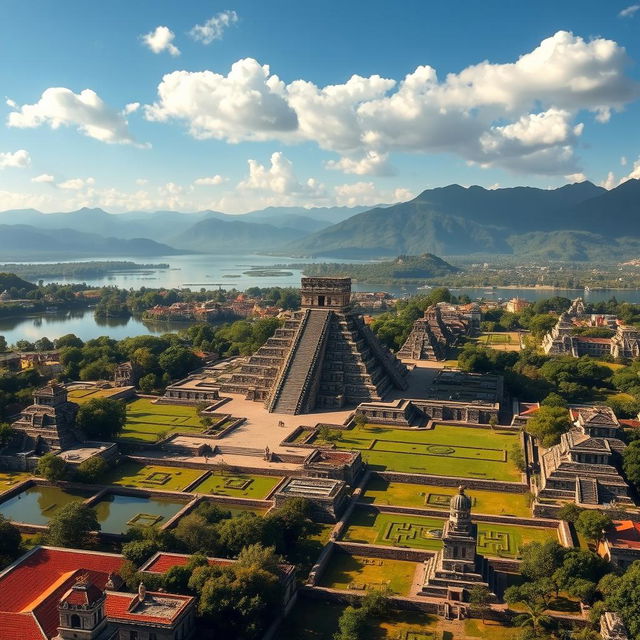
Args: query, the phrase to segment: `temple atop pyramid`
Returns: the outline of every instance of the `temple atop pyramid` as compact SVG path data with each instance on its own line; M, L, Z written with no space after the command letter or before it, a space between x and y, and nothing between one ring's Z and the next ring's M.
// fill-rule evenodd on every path
M301 289L301 310L292 314L267 342L221 386L221 392L244 394L247 399L264 402L268 412L290 414L307 413L315 409L334 409L369 401L380 401L391 388L406 389L406 367L380 343L358 314L351 310L351 278L303 277Z

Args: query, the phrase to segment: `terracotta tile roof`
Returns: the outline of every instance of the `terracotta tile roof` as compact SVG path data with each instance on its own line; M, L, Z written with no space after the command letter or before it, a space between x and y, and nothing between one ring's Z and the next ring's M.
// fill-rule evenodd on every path
M103 589L98 588L95 584L91 582L84 583L86 584L77 583L63 596L62 600L71 606L92 605L103 598L104 593Z
M32 613L16 613L0 612L1 623L1 627L0 637L4 640L38 640L47 638L43 634Z
M612 531L607 534L607 539L615 546L622 546L635 549L640 549L640 524L629 520L623 521L614 521L615 531Z
M106 595L105 612L108 618L126 621L136 621L155 624L170 625L180 616L185 608L195 600L190 596L163 593L147 592L145 601L141 603L137 594L129 594L109 591ZM172 615L152 615L145 612L145 605L150 606L152 610L161 609ZM171 603L171 606L162 606L154 607L154 603Z
M619 422L623 425L627 427L634 428L640 428L640 422L639 420L629 419L620 419Z
M609 345L612 341L608 338L586 337L584 336L577 336L576 339L579 342L605 344Z

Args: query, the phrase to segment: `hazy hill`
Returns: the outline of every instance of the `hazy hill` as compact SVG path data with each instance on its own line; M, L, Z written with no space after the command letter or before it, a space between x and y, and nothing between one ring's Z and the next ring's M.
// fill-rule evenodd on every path
M520 257L568 260L608 259L636 250L633 238L640 235L640 182L633 180L610 191L586 182L566 186L552 190L523 187L489 190L477 186L466 188L456 185L424 191L412 201L364 212L284 247L283 251L301 255L319 255L353 257L376 257L430 252L440 255L486 254L516 254Z
M36 285L23 279L12 273L0 272L0 293L6 290L13 288L25 290L29 291L35 289Z
M81 232L74 229L43 229L27 225L0 225L0 254L5 261L64 259L87 257L118 256L126 255L138 257L168 255L180 253L171 247L145 238L125 239L113 238Z

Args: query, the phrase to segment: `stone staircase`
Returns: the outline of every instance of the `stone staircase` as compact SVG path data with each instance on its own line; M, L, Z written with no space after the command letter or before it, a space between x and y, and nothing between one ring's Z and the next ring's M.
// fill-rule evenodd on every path
M317 373L318 366L332 312L328 310L314 309L306 312L295 341L289 358L273 390L268 406L269 412L288 414L298 414L308 405L313 405L312 398L308 398L311 380Z
M223 455L234 455L254 457L258 457L263 458L265 454L264 449L251 448L228 446L224 446L216 445L216 453Z
M576 477L576 494L577 502L583 504L595 505L599 504L598 482L593 478L581 477Z

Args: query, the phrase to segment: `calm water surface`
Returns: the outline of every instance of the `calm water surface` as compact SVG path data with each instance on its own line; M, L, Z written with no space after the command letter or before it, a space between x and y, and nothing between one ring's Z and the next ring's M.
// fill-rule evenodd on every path
M186 502L165 498L152 498L114 494L110 494L106 499L102 500L95 505L98 520L101 525L101 531L117 534L126 532L133 524L129 524L136 516L141 515L158 516L157 524L163 524L185 506ZM137 524L145 524L142 520Z
M64 490L58 487L48 486L33 486L0 504L0 513L11 521L39 525L47 525L49 521L61 507L71 502L83 500L89 497L92 493L73 490Z

